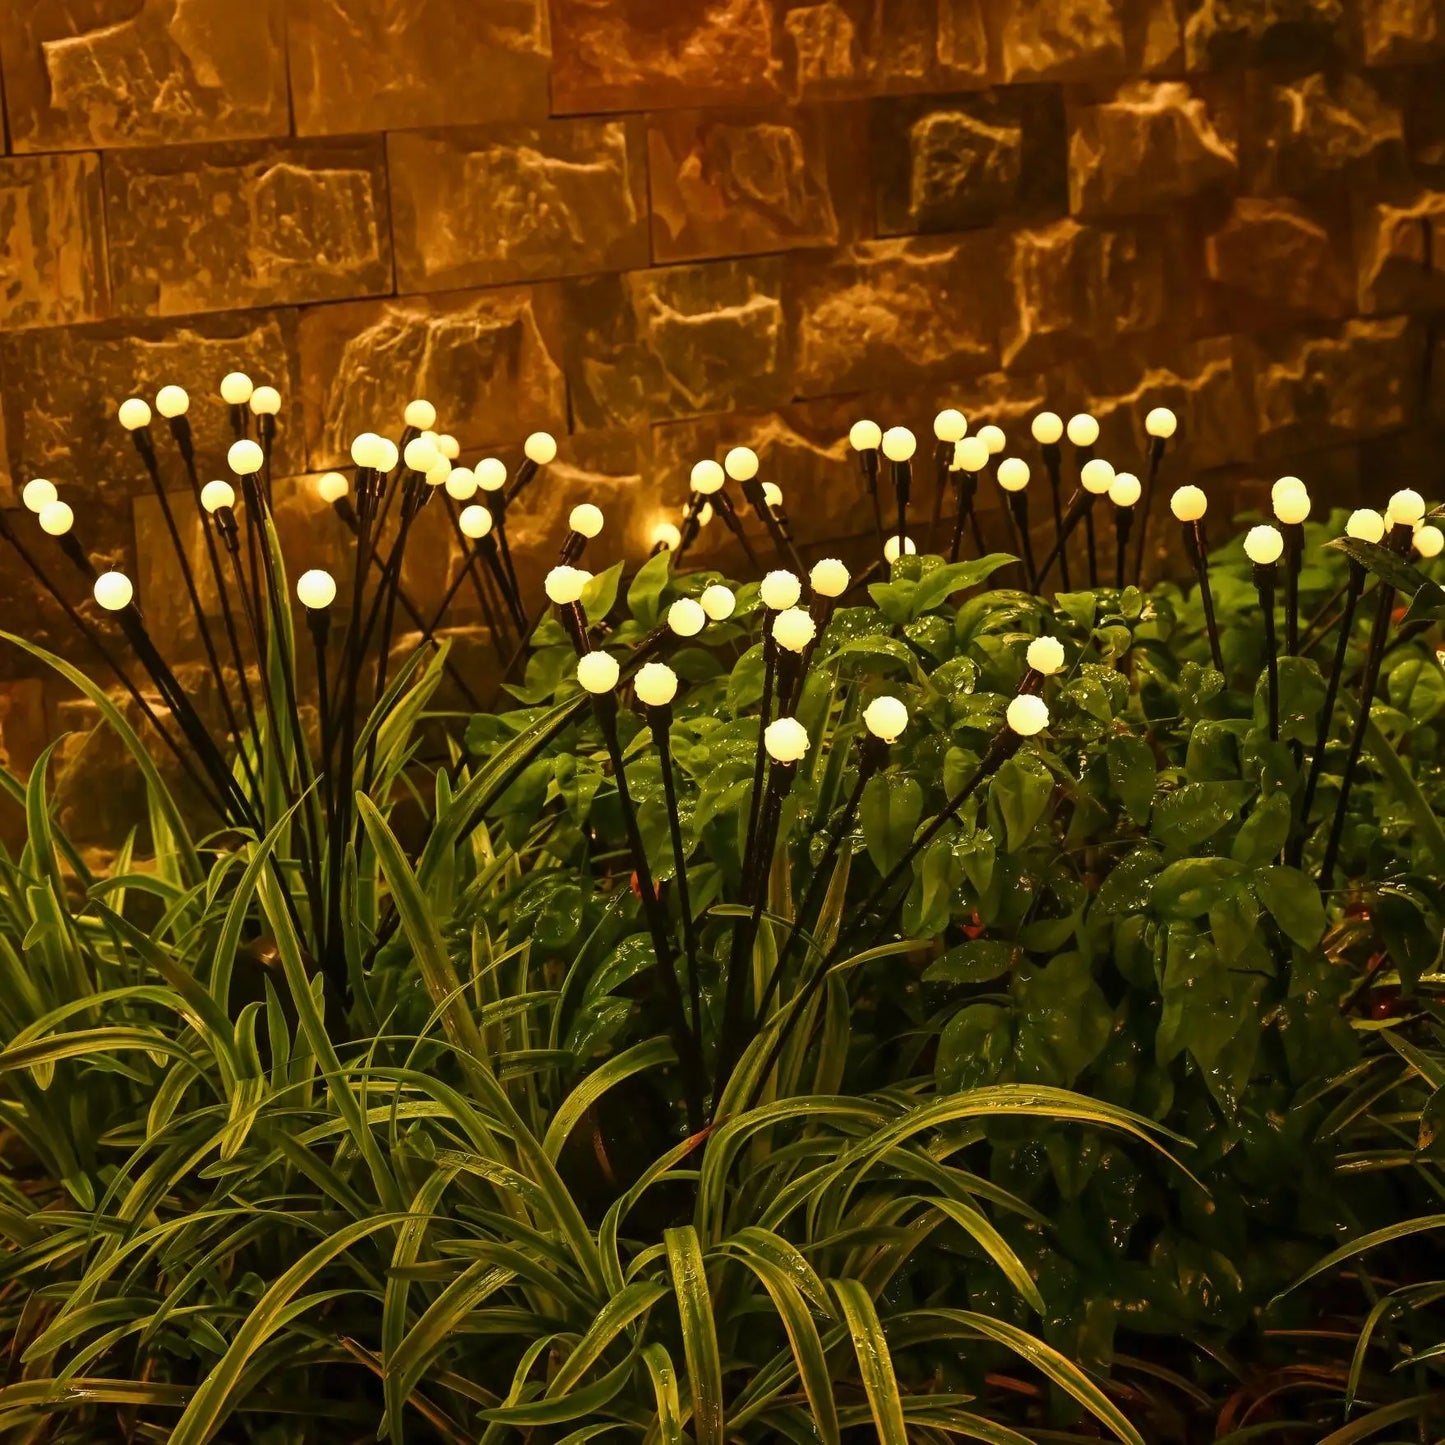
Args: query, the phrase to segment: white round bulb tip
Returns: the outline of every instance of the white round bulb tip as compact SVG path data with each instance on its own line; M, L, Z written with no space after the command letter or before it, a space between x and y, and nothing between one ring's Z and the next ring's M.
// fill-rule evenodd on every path
M254 388L251 379L244 372L232 372L223 377L220 386L220 393L224 402L230 405L244 405L249 401Z
M1386 528L1385 518L1378 512L1372 509L1359 509L1351 513L1346 525L1346 533L1351 538L1378 544L1383 539Z
M956 443L967 434L967 423L964 414L952 407L939 412L934 421L934 435L938 441L946 443Z
M27 483L22 492L22 501L26 508L37 515L47 506L55 501L58 495L56 487L48 479L36 478Z
M713 495L722 488L726 480L726 474L722 466L714 460L705 459L696 463L691 470L690 481L692 490L702 495Z
M703 591L699 600L706 617L715 622L721 622L732 616L736 603L734 593L723 584L715 583L710 585Z
M869 703L863 714L864 724L870 733L885 743L892 744L905 730L909 720L908 710L902 701L892 696L879 696Z
M1145 419L1146 434L1156 439L1167 440L1175 434L1178 424L1176 414L1167 407L1157 407L1150 410Z
M916 439L912 431L905 427L891 427L882 437L882 448L884 456L891 462L900 463L910 460L916 452Z
M900 547L900 540L895 534L886 540L884 550L885 559L891 564L899 560L900 555L907 556L916 555L917 551L916 545L911 538L904 537Z
M1100 432L1099 422L1092 415L1085 413L1079 413L1070 418L1067 427L1067 434L1070 442L1076 446L1092 446L1097 442Z
M858 452L875 451L881 446L883 434L877 423L866 419L855 422L851 427L849 433L849 442L853 449Z
M694 637L701 632L707 621L707 615L700 603L690 598L677 599L670 607L667 616L668 627L675 635L686 638Z
M279 391L273 387L263 385L255 388L249 400L250 410L257 416L278 414L281 406L281 397Z
M1274 526L1265 524L1251 528L1245 539L1244 548L1246 555L1251 562L1258 566L1267 566L1276 563L1283 553L1283 536Z
M497 457L487 457L479 461L474 471L479 485L483 491L494 492L505 486L507 475L505 464Z
M564 564L552 568L545 578L544 589L549 601L557 605L569 605L579 601L586 584L590 579L590 573Z
M1115 480L1116 476L1114 468L1108 461L1102 458L1094 458L1085 463L1080 472L1080 482L1085 491L1097 496L1107 495Z
M557 442L550 433L541 431L530 434L524 443L524 453L528 460L539 466L548 465L556 458L558 449Z
M1421 495L1412 489L1405 489L1395 493L1390 500L1388 510L1388 517L1392 525L1414 526L1423 519L1426 511L1426 505Z
M305 572L299 577L296 586L298 600L309 610L317 610L329 607L334 601L337 594L337 586L332 574L322 569L313 569Z
M602 511L595 504L583 503L574 507L569 514L569 525L572 531L590 539L599 535L603 529L604 519Z
M841 597L847 590L852 579L848 567L840 560L833 557L821 560L812 567L809 576L810 585L814 593L824 597L833 598Z
M473 540L480 540L490 533L493 523L492 515L487 508L479 504L474 504L464 508L459 516L459 525L464 535Z
M1032 737L1044 730L1049 725L1049 708L1042 698L1032 694L1021 694L1011 700L1006 711L1006 720L1011 730L1023 738Z
M171 419L186 415L189 408L189 395L183 388L177 385L165 385L160 388L156 396L156 409L163 418Z
M779 612L773 621L772 634L775 642L786 650L800 653L811 643L816 635L816 625L808 612L802 608L792 607Z
M350 445L349 454L354 465L359 468L370 468L374 466L375 453L374 444L379 439L373 433L364 432L357 435Z
M990 455L987 444L979 434L961 439L955 445L953 463L953 469L974 473L980 472L987 466Z
M577 680L584 690L595 695L605 694L615 689L620 675L620 667L615 657L607 652L590 652L579 659L576 671Z
M809 750L809 739L806 729L793 717L779 717L768 725L764 734L765 748L770 758L776 763L788 765L800 761Z
M996 425L989 424L980 428L977 435L984 443L990 456L1000 453L1006 444L1006 436L1002 429Z
M1135 506L1140 500L1142 493L1142 485L1135 475L1128 473L1117 473L1109 488L1108 495L1111 502L1117 507L1126 508Z
M1200 487L1187 485L1176 490L1171 498L1170 506L1174 516L1182 523L1191 523L1202 519L1207 510L1207 497Z
M1300 525L1310 516L1311 502L1307 493L1302 486L1298 489L1276 494L1273 500L1273 510L1278 521L1288 525Z
M1277 505L1281 498L1290 494L1306 491L1305 485L1300 478L1293 476L1284 476L1275 481L1271 488L1271 499L1272 505Z
M475 475L470 468L463 467L450 468L443 480L443 484L449 497L459 502L467 502L476 494L478 487ZM431 472L427 473L427 481L431 482Z
M801 580L791 571L780 569L769 572L761 582L760 595L765 606L774 611L781 611L796 605L802 594Z
M672 668L662 662L649 662L639 669L634 679L634 691L639 701L649 707L661 707L669 705L674 699L678 690L678 676Z
M652 547L667 551L675 551L681 544L681 533L679 528L670 521L661 521L654 525L650 537Z
M1064 432L1064 424L1062 418L1056 413L1045 411L1034 417L1031 423L1031 433L1035 441L1041 445L1053 445L1059 442Z
M1422 524L1413 533L1413 545L1416 552L1424 559L1433 559L1439 556L1445 548L1445 532L1433 524Z
M1008 457L999 463L997 473L999 484L1005 491L1016 493L1025 489L1030 479L1030 469L1026 461L1018 457Z
M209 513L213 514L222 508L231 508L235 506L236 494L231 484L223 480L212 480L205 484L201 492L201 502L204 509Z
M745 446L738 446L728 451L724 459L724 470L727 476L741 482L749 481L756 477L760 466L759 459L753 450Z
M151 419L151 408L143 399L132 397L122 402L118 410L118 418L123 428L132 432L147 426Z
M69 533L74 523L74 513L70 506L59 500L54 500L41 509L38 515L39 524L43 531L52 536L61 536Z
M389 439L383 437L378 439L375 449L376 454L375 469L382 473L389 473L395 469L400 459L400 454L397 445Z
M780 486L773 482L763 482L762 487L764 501L769 508L776 509L782 505L783 499L783 494Z
M120 611L130 605L134 596L134 589L130 580L124 573L114 570L103 573L96 578L93 588L93 595L99 606L108 611Z
M1059 640L1050 636L1043 636L1033 640L1029 645L1026 652L1026 660L1030 669L1044 676L1053 676L1062 670L1065 664L1065 649Z
M404 450L403 458L408 469L417 473L426 474L435 462L441 457L432 439L420 436L409 441Z
M420 430L429 430L435 427L437 416L436 406L424 399L417 399L407 404L404 410L404 421L407 426Z
M455 461L460 455L460 444L456 437L450 434L441 433L435 435L434 440L440 455L451 461Z
M261 447L255 442L248 439L233 442L228 451L228 465L237 476L249 476L260 472L264 463L264 455Z
M342 474L334 471L323 474L317 481L317 491L322 500L328 504L336 502L348 494L350 485L348 479Z

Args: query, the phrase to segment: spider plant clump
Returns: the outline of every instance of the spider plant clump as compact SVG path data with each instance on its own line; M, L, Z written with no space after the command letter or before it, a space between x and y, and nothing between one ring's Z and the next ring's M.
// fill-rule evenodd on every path
M557 450L539 434L514 472L491 458L467 468L427 402L413 402L397 440L366 433L320 488L355 542L341 575L281 553L270 509L269 459L280 405L237 374L221 384L234 429L226 479L204 485L176 387L155 398L176 450L156 447L145 402L121 412L162 501L176 461L202 532L184 558L226 589L219 619L187 585L222 706L203 715L156 644L129 577L99 571L45 489L3 535L71 610L129 702L15 635L90 697L146 781L148 818L102 868L55 820L50 757L3 785L28 827L21 855L0 860L1 1308L11 1353L0 1426L30 1440L842 1441L1246 1439L1262 1423L1322 1438L1368 1410L1427 1426L1436 1408L1426 1289L1392 1277L1340 1281L1340 1258L1430 1236L1437 1041L1425 1037L1440 976L1439 591L1425 503L1402 491L1377 530L1342 515L1312 520L1303 487L1276 489L1274 520L1210 550L1205 492L1169 474L1173 413L1150 412L1140 480L1099 455L1093 417L1036 419L1037 467L952 409L937 418L931 468L907 428L859 422L850 435L874 524L868 561L807 554L761 459L745 447L696 465L684 513L642 565L586 570L601 511L577 505L539 598L525 594L506 514ZM427 511L445 510L459 555L445 604L470 591L496 645L498 698L406 591L402 566ZM1151 504L1168 483L1195 575L1187 587L1140 585ZM757 566L744 582L685 564L713 517ZM1036 550L1025 493L1034 470L1047 479L1053 536ZM478 700L464 728L436 703L443 690ZM102 613L75 604L59 563L80 574ZM170 755L190 792L179 801L156 757Z

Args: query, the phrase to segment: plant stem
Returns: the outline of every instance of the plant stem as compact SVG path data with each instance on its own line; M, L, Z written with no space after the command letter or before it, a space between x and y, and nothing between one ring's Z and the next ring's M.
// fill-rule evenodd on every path
M1150 444L1147 469L1139 509L1139 518L1134 567L1134 582L1136 586L1142 586L1142 570L1146 547L1146 540L1151 516L1152 500L1166 444L1164 437L1153 437Z
M1267 676L1268 734L1271 742L1278 742L1280 733L1278 653L1275 617L1275 588L1277 563L1254 565L1254 579L1263 621Z
M1222 674L1224 666L1207 561L1207 543L1203 521L1201 519L1182 524L1185 545L1195 569L1213 664Z
M1115 508L1116 554L1115 561L1115 582L1116 590L1122 591L1126 584L1126 564L1127 548L1135 511L1133 507L1121 506Z
M700 953L690 898L686 850L683 842L675 774L670 744L671 706L646 708L647 721L659 756L674 864L679 906L687 960L693 1032L700 1042L703 1029L698 961Z
M1066 539L1062 494L1061 465L1062 457L1060 445L1055 442L1041 445L1041 453L1049 480L1052 509L1055 526L1055 552L1058 556L1062 586L1065 591L1071 589L1067 553L1063 550ZM1037 574L1040 585L1045 582L1053 559L1052 553Z

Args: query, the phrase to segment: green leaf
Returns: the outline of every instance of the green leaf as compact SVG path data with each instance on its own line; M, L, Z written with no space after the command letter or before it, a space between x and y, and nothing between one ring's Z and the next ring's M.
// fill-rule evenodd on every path
M1246 870L1233 860L1218 858L1186 858L1172 863L1159 874L1150 893L1149 906L1163 916L1184 919L1201 917L1238 885Z
M1387 585L1412 598L1423 590L1431 601L1441 590L1422 572L1389 547L1346 536L1330 540L1324 546L1343 553ZM1445 594L1439 599L1445 602Z
M996 1004L977 1003L963 1009L948 1020L939 1038L935 1071L937 1088L943 1093L967 1090L998 1081L1013 1049L1012 1010Z
M1132 820L1141 827L1147 823L1154 795L1157 772L1153 751L1144 739L1131 736L1120 736L1109 739L1107 751L1108 769L1111 787Z
M954 947L937 959L924 973L924 981L963 984L975 984L991 981L1009 971L1018 956L1015 945L1001 940L989 939L975 939Z
M606 618L616 602L624 563L620 560L605 571L592 577L584 586L581 601L589 625L595 626Z
M865 786L859 810L859 817L864 840L871 860L879 872L886 875L907 852L922 815L923 793L919 783L910 776L889 772L874 775Z
M1261 902L1287 936L1303 948L1314 948L1323 936L1328 923L1326 912L1317 886L1314 881L1298 870L1280 866L1270 866L1257 871L1253 877L1255 891Z
M1007 849L1012 852L1021 847L1047 810L1053 793L1054 780L1047 768L1033 755L1022 753L1007 760L999 767L990 784L990 796L998 807L1006 829Z
M691 1387L696 1445L724 1445L725 1431L721 1364L712 1303L697 1231L691 1225L667 1229L663 1235L680 1318L685 1355Z
M1020 1082L1033 1081L1070 1086L1106 1046L1112 1026L1113 1012L1093 977L1088 961L1077 952L1058 956L1042 970L1021 969L1014 983L1017 1014L1016 1058Z
M1162 795L1155 804L1151 832L1166 846L1175 851L1187 851L1206 841L1237 817L1240 809L1254 789L1248 784L1225 782L1189 782L1169 793Z
M1242 825L1230 849L1231 858L1248 868L1262 867L1280 854L1288 838L1292 814L1289 798L1283 791L1276 791L1261 801Z
M627 603L632 616L647 630L657 625L661 612L661 596L670 578L672 555L670 549L664 549L649 559L637 572L628 588Z
M938 607L954 593L987 580L993 573L1017 560L1009 554L990 554L979 559L947 564L936 567L924 575L916 585L911 598L911 616L915 618Z
M882 1445L908 1445L908 1436L890 1351L872 1300L861 1283L855 1280L832 1280L831 1284L840 1304L853 1344L878 1439Z

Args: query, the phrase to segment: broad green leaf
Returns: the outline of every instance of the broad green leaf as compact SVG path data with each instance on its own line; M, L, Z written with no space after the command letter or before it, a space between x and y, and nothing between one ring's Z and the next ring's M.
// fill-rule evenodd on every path
M870 858L880 874L887 875L907 852L922 815L923 795L920 785L910 776L890 772L877 774L865 785L859 811L859 819Z
M696 1445L724 1445L725 1435L721 1363L713 1311L700 1244L692 1226L667 1229L664 1234L668 1263L676 1296L692 1396Z

